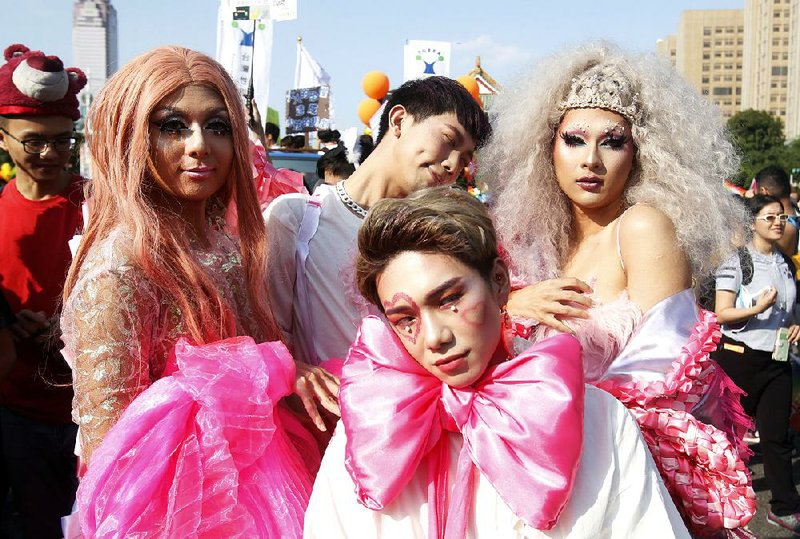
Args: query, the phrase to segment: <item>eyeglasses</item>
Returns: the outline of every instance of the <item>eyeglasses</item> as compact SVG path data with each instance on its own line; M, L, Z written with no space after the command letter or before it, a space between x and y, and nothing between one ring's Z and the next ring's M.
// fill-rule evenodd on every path
M63 137L51 140L45 139L33 139L21 140L15 137L5 129L0 128L0 130L9 137L22 145L25 152L32 155L36 155L44 153L49 148L53 148L56 152L65 153L71 151L77 143L77 138L73 136L67 137Z
M766 214L768 215L759 216L754 219L758 220L762 220L770 223L774 223L776 219L783 223L787 223L789 216L786 214L777 214L779 215L771 214Z

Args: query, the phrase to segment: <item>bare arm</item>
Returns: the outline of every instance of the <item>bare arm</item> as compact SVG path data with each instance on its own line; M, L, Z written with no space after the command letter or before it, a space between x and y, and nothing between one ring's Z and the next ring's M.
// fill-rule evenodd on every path
M679 246L672 221L661 210L645 205L637 205L628 210L621 223L620 243L626 278L626 289L630 298L634 302L645 312L662 300L691 286L691 268L687 257Z
M717 290L715 297L715 311L719 324L735 324L747 321L754 316L763 312L775 303L777 296L777 289L771 288L762 292L758 297L755 305L748 308L736 308L735 303L736 293L728 290Z

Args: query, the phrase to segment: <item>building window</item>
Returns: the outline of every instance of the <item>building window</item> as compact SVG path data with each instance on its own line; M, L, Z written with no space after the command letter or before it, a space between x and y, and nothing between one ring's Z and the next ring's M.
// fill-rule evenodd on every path
M711 41L704 41L703 44L703 48L710 48L711 46Z
M710 36L712 32L710 27L704 27L703 30L703 35L706 36Z
M718 96L732 95L732 88L730 87L715 87L712 92L713 95Z
M708 72L710 69L708 64L704 64L702 67L702 71L704 72Z
M735 93L737 96L741 95L741 87L736 87L736 89Z
M701 79L702 84L706 84L709 83L709 77L705 76Z
M771 70L772 77L773 76L786 76L788 72L788 67L786 66L773 66Z
M703 88L702 91L702 95L707 95L709 94L709 90L707 88Z
M703 60L709 60L710 58L710 53L703 53ZM719 53L715 53L715 57L718 57L719 55Z

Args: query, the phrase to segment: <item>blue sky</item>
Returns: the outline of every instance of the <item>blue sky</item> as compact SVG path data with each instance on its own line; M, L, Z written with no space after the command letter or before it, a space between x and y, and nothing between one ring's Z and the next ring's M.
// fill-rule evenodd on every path
M359 125L355 107L364 96L359 81L371 69L386 72L393 87L402 82L402 50L405 39L425 39L454 42L451 75L457 77L473 68L476 54L481 56L483 67L502 84L535 60L571 44L602 38L633 50L653 51L656 39L676 31L681 11L688 9L740 9L745 0L617 0L613 2L574 0L569 2L534 0L396 0L391 2L359 0L298 0L298 20L275 24L270 97L270 105L283 113L283 96L293 83L297 37L302 35L305 46L331 76L337 128ZM120 65L137 55L160 45L177 44L214 55L218 0L111 0L118 12ZM68 66L73 65L71 43L72 0L3 0L2 47L16 42L60 56Z

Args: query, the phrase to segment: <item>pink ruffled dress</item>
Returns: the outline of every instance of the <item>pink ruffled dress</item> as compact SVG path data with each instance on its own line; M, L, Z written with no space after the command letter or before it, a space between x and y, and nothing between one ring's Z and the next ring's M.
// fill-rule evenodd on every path
M193 246L192 254L235 314L237 338L195 347L184 341L187 333L180 310L163 300L151 282L130 261L131 239L124 231L117 229L90 250L61 316L63 354L72 369L74 390L73 417L79 428L77 453L89 467L81 476L75 513L65 523L66 538L83 537L302 537L303 518L321 456L315 440L280 400L291 392L294 382L294 362L281 343L255 344L263 338L261 328L254 327L238 240L224 232L211 228L208 246Z
M705 536L744 526L756 512L756 500L744 460L750 453L742 439L750 423L739 402L740 391L708 355L714 350L721 335L714 314L698 309L692 289L687 289L663 300L643 314L624 292L616 301L592 307L589 320L571 320L582 346L586 381L612 394L628 408L637 421L670 493L691 530L698 535ZM532 340L539 340L553 333L549 328L538 327Z

